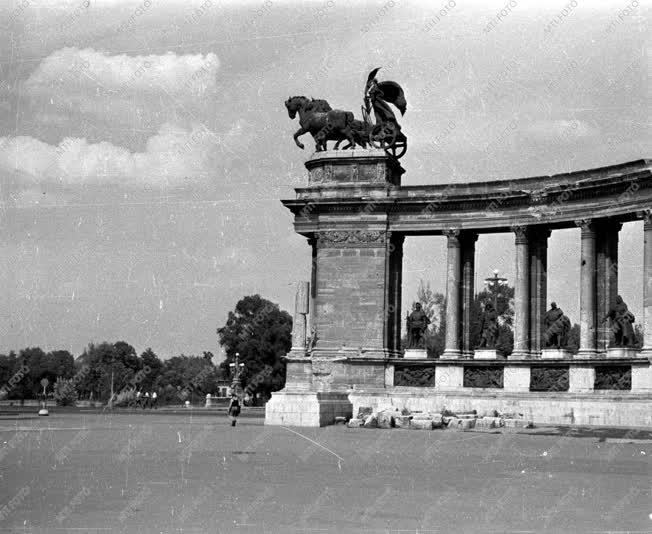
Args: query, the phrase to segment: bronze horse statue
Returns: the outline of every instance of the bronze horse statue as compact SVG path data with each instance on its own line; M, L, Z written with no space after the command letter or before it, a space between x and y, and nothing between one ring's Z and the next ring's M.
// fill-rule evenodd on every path
M304 96L293 96L284 102L290 119L294 119L298 113L300 126L293 136L295 142L299 148L304 149L304 145L298 139L302 134L309 133L314 137L316 145L316 151L323 151L327 149L327 141L336 141L336 149L343 140L349 143L343 148L354 148L356 144L364 148L367 146L368 130L364 122L355 119L352 112L332 109L326 100L320 100L310 99Z

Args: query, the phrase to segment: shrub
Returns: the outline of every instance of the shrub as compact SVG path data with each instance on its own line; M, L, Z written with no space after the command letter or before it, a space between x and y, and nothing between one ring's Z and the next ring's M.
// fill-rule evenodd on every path
M74 405L78 398L78 393L73 379L58 378L53 387L53 396L57 405L64 406Z

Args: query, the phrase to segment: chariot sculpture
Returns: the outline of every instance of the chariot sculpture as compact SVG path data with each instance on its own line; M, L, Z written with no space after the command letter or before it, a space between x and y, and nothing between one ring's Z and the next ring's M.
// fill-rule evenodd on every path
M389 154L398 159L407 152L407 138L403 133L390 104L396 107L402 115L406 112L407 105L403 90L400 85L392 81L379 82L375 76L381 68L377 68L369 73L365 87L362 110L362 120L355 119L353 112L332 108L326 100L309 98L302 96L289 97L285 104L290 118L295 119L298 113L300 126L293 137L298 147L304 149L299 137L307 133L313 135L317 152L327 150L328 141L334 141L334 149L352 149L358 146L363 148L372 147L385 150Z

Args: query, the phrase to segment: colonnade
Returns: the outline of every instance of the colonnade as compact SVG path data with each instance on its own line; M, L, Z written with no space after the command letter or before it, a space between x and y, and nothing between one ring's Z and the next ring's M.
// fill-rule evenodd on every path
M618 236L622 225L618 220L604 219L582 219L574 222L581 229L580 308L580 347L576 358L589 359L605 356L609 343L609 327L601 321L612 305L618 292ZM511 228L515 238L514 350L509 359L540 359L544 341L543 318L546 310L547 278L547 248L550 229L544 226L516 226ZM478 236L476 232L451 228L444 232L447 242L446 322L445 350L441 359L456 359L472 357L470 322L473 295L475 243ZM637 214L644 221L643 318L638 321L643 325L644 341L642 355L652 357L652 212L648 210Z

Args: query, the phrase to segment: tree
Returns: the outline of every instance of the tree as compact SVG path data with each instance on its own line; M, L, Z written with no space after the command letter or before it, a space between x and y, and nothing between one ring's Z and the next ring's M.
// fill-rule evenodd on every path
M234 311L229 312L226 324L217 330L220 343L224 348L227 358L220 364L225 376L232 377L229 364L234 362L236 353L239 353L239 362L246 364L242 377L244 389L248 387L254 396L260 395L267 399L272 392L283 388L285 384L286 365L282 358L290 351L291 345L292 317L277 305L257 295L243 297L237 304Z
M441 293L434 292L430 287L430 283L425 283L422 278L417 289L417 302L420 302L424 311L430 320L430 324L425 334L424 339L428 358L434 358L438 357L444 352L445 346L445 313L446 305L445 296ZM406 341L404 340L404 346Z
M148 391L152 389L155 382L163 369L164 364L151 348L147 348L140 356L142 370L147 372L143 374L143 378L135 388L145 391Z
M72 379L58 378L54 384L53 389L53 396L57 405L63 406L74 405L78 398L78 393L75 387L74 381Z
M472 305L470 331L471 329L471 347L474 348L479 345L481 336L482 314L483 315L482 305L487 302L494 304L498 314L498 334L496 342L496 350L506 355L512 354L514 341L512 326L513 322L514 312L512 305L514 296L514 288L506 284L492 284L488 288L476 294Z

